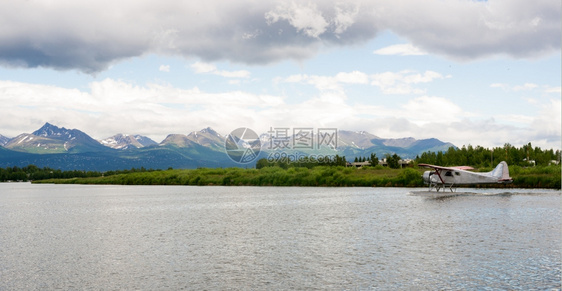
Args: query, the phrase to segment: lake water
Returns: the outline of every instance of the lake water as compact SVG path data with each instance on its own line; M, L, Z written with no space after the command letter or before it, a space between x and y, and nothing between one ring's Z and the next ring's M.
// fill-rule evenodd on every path
M37 185L21 183L0 183L0 290L105 289L176 290L285 290L289 289L354 290L404 290L561 289L561 192L549 190L514 190L498 195L466 196L432 199L408 194L413 189L391 188L222 187ZM480 190L490 193L500 193L506 190Z

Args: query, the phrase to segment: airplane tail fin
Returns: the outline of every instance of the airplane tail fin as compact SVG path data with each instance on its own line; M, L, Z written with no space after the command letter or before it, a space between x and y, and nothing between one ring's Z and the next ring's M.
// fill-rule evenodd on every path
M492 176L498 179L498 183L499 182L507 183L512 182L512 178L509 175L509 171L507 163L505 161L501 161L497 166L491 173Z

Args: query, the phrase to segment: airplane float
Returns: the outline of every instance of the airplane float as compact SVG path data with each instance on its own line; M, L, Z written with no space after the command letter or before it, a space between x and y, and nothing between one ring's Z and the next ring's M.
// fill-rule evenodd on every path
M429 184L429 191L432 191L433 187L438 193L441 189L449 188L451 192L455 191L458 185L492 184L499 183L507 184L513 181L509 174L507 162L503 161L497 165L495 169L489 172L482 173L472 172L473 168L468 166L446 167L424 164L420 164L417 166L432 168L432 171L425 171L422 177L425 184Z

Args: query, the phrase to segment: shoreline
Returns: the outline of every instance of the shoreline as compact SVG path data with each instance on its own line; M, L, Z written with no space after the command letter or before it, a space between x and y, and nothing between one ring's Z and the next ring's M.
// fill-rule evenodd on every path
M417 188L428 187L423 182L421 175L425 169L408 168L400 169L386 169L366 168L360 169L324 166L311 168L292 168L284 169L277 167L271 167L259 169L225 168L211 168L134 172L101 177L35 180L31 183L65 184L93 184L116 185L181 185L204 186L277 186L300 187L394 187ZM546 173L539 171L515 171L512 175L513 183L503 184L458 185L463 188L486 189L538 188L545 189L560 189L560 168L557 173Z

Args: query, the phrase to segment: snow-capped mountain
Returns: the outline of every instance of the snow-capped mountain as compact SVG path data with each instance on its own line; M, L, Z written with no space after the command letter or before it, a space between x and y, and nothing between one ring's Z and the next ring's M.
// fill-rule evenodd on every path
M147 137L139 135L116 134L116 135L107 138L99 141L102 145L115 149L127 149L131 147L142 148L148 146L157 145L157 143L151 139Z
M208 147L217 148L224 148L224 143L225 137L224 137L209 127L206 128L199 131L190 132L186 137L197 144Z
M371 147L376 144L373 141L382 139L379 137L364 131L352 131L338 130L338 142L337 147L349 147L361 149L365 149Z
M72 134L79 130L69 130L63 127L60 128L51 124L47 122L40 128L32 133L32 134L36 136L49 137L55 137L68 140L72 139Z
M5 147L12 150L25 152L36 153L62 153L68 150L67 145L64 141L52 139L44 137L31 134L24 133L19 135L7 142L4 146Z
M214 149L223 151L224 147L225 137L224 137L211 128L208 127L199 131L194 131L186 135L182 134L171 134L166 137L160 144L161 146L166 145L172 145L180 147L188 147L196 144L201 146L208 147Z
M10 138L7 137L0 134L0 146L4 146L5 144L9 142Z
M24 133L12 139L4 145L6 148L18 151L37 153L54 153L77 152L100 151L103 147L101 144L80 130L72 129L60 128L49 123L45 123L42 127L31 134Z

